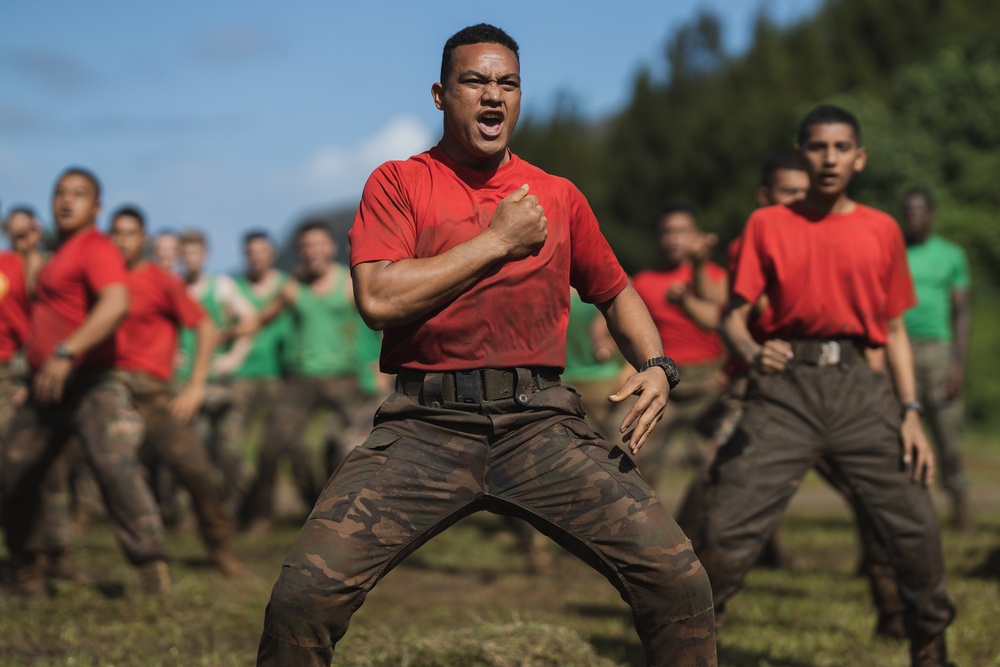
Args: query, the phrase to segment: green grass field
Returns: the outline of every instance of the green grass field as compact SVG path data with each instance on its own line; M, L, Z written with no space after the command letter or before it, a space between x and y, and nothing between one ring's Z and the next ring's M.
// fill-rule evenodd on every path
M355 617L347 637L339 645L335 664L356 667L463 667L485 665L494 667L643 665L642 653L626 607L612 587L569 554L558 553L550 575L530 576L512 538L497 518L478 514L438 537L384 579ZM59 583L53 601L31 602L0 596L0 665L12 667L48 665L91 665L104 667L229 666L252 664L268 593L297 526L289 521L265 539L241 538L236 547L250 569L245 577L227 580L206 565L198 540L191 533L174 534L170 542L175 591L163 600L139 596L137 579L117 549L109 530L99 524L78 539L78 560L99 579L96 587ZM891 667L909 664L905 644L873 638L874 617L865 581L853 575L858 557L853 527L842 502L811 476L793 503L782 527L784 543L802 562L794 571L753 570L745 589L730 604L728 624L719 638L720 663L735 666L795 667L838 665ZM978 437L970 443L969 458L979 530L972 535L943 532L950 587L960 613L948 636L954 661L963 666L1000 665L1000 635L995 626L1000 603L1000 490L994 482L1000 475L1000 451ZM667 478L664 500L673 507L687 477L678 471ZM992 558L992 574L980 572Z

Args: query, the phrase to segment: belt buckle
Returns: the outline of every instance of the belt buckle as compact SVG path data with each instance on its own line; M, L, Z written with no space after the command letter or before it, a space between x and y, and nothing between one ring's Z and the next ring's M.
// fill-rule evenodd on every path
M821 344L817 365L822 366L830 366L839 364L841 360L841 346L839 342L835 341L828 341Z
M462 403L483 403L483 391L482 378L479 370L472 371L458 371L454 373L456 389L456 401Z

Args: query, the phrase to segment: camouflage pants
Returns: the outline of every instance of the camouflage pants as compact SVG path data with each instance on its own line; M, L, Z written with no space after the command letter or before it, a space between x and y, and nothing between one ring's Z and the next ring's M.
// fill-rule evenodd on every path
M278 463L282 456L288 456L291 460L294 479L302 500L311 507L319 496L320 488L316 476L317 461L302 439L310 416L315 409L325 408L336 422L331 434L333 450L344 447L338 436L351 421L353 407L359 403L360 393L354 377L315 378L311 377L292 377L285 383L268 419L266 433L261 449L256 476L244 500L241 512L241 522L246 523L272 516Z
M207 450L192 428L177 422L170 413L169 406L175 395L169 383L144 373L133 371L119 371L118 376L130 392L145 426L145 436L140 451L140 458L145 465L161 464L167 466L176 480L190 495L203 541L211 550L230 546L234 533L234 521L224 512L222 504L222 492L216 472Z
M719 452L712 470L700 556L711 579L717 609L736 593L806 472L823 457L854 493L863 516L871 525L897 574L906 608L905 620L909 628L932 636L943 631L953 618L954 608L946 589L938 521L927 489L912 480L901 460L898 407L886 377L863 364L823 367L797 364L777 376L752 372L745 413L735 435Z
M952 346L951 342L929 341L912 341L919 398L925 409L925 420L936 448L942 484L952 496L962 496L967 493L968 485L961 448L961 435L964 407L961 397L947 398L945 385L952 358Z
M79 437L100 486L116 536L130 562L138 564L166 557L161 519L139 467L138 451L143 435L142 422L124 385L111 372L74 372L67 381L62 402L55 406L40 406L30 400L18 410L3 457L0 484L3 523L7 545L12 557L30 556L44 550L44 526L41 488L47 474L72 435Z
M586 424L577 393L559 386L528 394L525 406L511 399L468 405L424 397L430 405L398 392L383 404L369 439L353 451L332 476L287 557L267 608L257 665L330 665L335 643L345 634L350 619L373 586L389 571L422 544L463 517L481 510L523 518L606 576L632 608L634 622L651 666L716 665L714 617L707 577L688 541L622 450L603 439Z
M568 383L579 393L586 412L588 422L593 428L606 437L613 438L618 431L616 420L618 414L617 405L610 402L607 398L621 387L616 377L610 379L577 381Z

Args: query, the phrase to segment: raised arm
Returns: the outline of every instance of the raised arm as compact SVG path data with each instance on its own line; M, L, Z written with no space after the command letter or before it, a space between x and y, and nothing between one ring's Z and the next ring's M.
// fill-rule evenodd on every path
M597 305L606 318L610 332L627 361L635 368L639 368L646 360L663 355L662 341L644 303L632 286L628 286L613 299ZM628 444L633 454L637 453L662 415L669 393L669 386L664 369L653 367L641 373L635 373L626 379L622 387L608 399L614 402L621 402L633 395L639 396L619 427L623 435L622 441Z
M352 270L355 299L360 315L371 329L380 330L413 322L429 312L453 300L477 281L495 263L524 257L539 250L547 238L547 221L536 197L528 193L528 186L524 185L500 202L487 229L475 237L433 257L359 263Z

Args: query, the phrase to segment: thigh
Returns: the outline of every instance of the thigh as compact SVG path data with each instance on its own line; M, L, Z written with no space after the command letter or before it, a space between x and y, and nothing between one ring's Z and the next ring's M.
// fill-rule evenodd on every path
M397 562L432 536L458 519L475 510L482 496L481 476L477 478L476 451L482 452L483 445L466 438L424 425L395 423L396 428L376 428L366 441L350 453L328 482L286 559L285 570L321 589L368 589Z
M143 422L134 404L131 393L122 380L114 376L107 376L84 388L72 415L73 430L78 434L89 459L95 470L107 472L114 470L123 472L135 466L139 449L145 434Z

